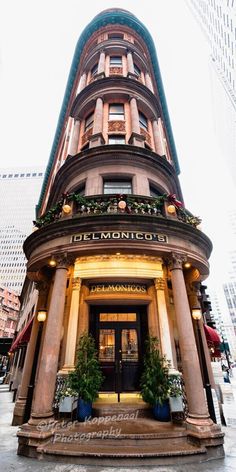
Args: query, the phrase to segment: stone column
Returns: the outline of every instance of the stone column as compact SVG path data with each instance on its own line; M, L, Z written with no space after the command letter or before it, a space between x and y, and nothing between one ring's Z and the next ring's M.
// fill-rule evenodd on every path
M158 310L158 314L160 334L160 338L162 353L164 355L166 355L167 360L170 361L170 370L173 370L174 365L173 360L172 348L170 334L170 330L167 310L165 296L165 280L161 277L159 277L154 280L156 292Z
M197 350L190 311L185 283L182 266L184 258L178 254L172 254L172 258L170 267L172 279L173 296L174 300L176 318L179 335L181 356L182 361L183 373L186 390L189 411L187 420L186 420L189 425L202 427L210 427L213 423L211 419L210 419L204 392L200 368Z
M93 135L89 137L90 145L90 147L93 147L103 145L105 142L102 132L103 132L103 102L102 98L98 97L96 103L94 114L94 116Z
M153 129L153 134L155 149L156 153L162 156L165 154L163 146L162 139L158 125L158 122L155 120L154 119L152 123Z
M69 371L74 370L74 365L76 349L77 339L78 320L79 306L80 293L81 283L81 279L77 277L72 280L72 293L70 309L68 326L66 347L65 358L64 366L60 372L60 374L66 373Z
M148 72L146 72L145 75L145 84L148 89L149 87L149 91L150 89L153 94L154 92L151 78Z
M132 97L131 96L130 102L130 106L131 126L131 135L129 139L129 144L132 144L140 147L144 147L144 145L145 137L141 135L140 129L139 118L139 114L138 109L137 102L136 98Z
M58 364L59 353L64 311L65 300L67 279L67 270L70 262L66 256L59 256L57 259L57 264L54 282L52 290L46 326L37 378L35 386L34 396L31 417L28 424L36 424L43 418L49 418L53 416L52 406L53 402Z
M105 52L103 51L101 51L99 59L98 68L97 76L99 76L99 78L105 77Z
M46 302L48 291L48 283L44 282L37 282L36 287L39 292L37 307L35 313L31 332L30 339L28 343L24 365L19 393L14 409L12 425L14 426L23 424L23 421L25 410L28 393L28 388L30 384L31 373L33 365L38 334L39 328L39 323L37 319L37 311L45 307L46 307Z
M75 119L74 122L74 129L73 127L72 137L70 141L68 150L68 154L73 156L73 155L77 154L78 150L79 137L80 129L80 121Z
M133 57L132 52L129 50L127 50L127 69L128 75L127 73L128 77L130 77L137 78L137 77L134 72L134 68Z

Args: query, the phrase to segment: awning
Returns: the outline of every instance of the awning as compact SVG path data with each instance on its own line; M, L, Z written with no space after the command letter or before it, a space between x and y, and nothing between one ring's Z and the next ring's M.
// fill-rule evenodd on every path
M22 344L29 342L30 337L32 328L33 320L33 318L31 318L31 319L26 325L23 329L18 335L14 341L11 347L9 352L12 352Z
M212 343L215 345L220 345L221 341L220 337L216 330L209 326L204 324L204 329L206 337L207 342Z

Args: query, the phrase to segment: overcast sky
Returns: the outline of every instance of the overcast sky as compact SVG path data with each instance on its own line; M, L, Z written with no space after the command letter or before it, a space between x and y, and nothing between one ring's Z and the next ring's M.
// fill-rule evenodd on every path
M72 60L77 41L82 31L95 15L106 8L119 7L130 10L143 22L150 32L155 42L161 72L181 170L180 178L186 206L192 212L203 219L202 228L212 239L215 249L211 258L212 272L211 278L221 278L224 271L225 248L232 244L227 218L227 211L234 207L235 196L230 174L219 151L214 130L211 87L208 58L209 52L204 38L197 24L185 4L184 0L115 0L111 1L103 0L82 2L78 0L0 0L0 58L1 62L0 85L1 166L40 165L46 167L50 152Z

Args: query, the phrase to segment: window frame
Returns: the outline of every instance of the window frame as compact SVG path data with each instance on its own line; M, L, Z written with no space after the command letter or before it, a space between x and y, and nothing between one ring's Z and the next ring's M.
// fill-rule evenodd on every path
M109 121L125 121L125 110L124 103L111 103L109 104L108 117ZM110 110L112 106L115 107L115 106L119 106L123 108L123 112L121 113L120 111L120 113L116 111L117 112L111 112Z
M110 56L109 59L109 66L112 67L123 67L123 65L122 56L117 56L113 55L115 56ZM118 61L113 62L111 61L115 59L120 59L120 61L116 62Z
M140 127L146 131L148 131L148 120L144 113L139 110L138 115L139 113L139 123ZM144 121L143 119L144 117Z
M88 131L88 129L93 128L94 120L94 111L90 113L89 113L85 119L84 126L84 132ZM92 120L88 123L87 122L89 118L91 118L92 116Z
M129 178L124 178L120 177L122 178L104 178L103 181L103 193L104 195L115 194L126 194L131 195L133 191L132 184L132 178L128 179ZM110 187L108 187L108 190L110 191L106 191L106 184L110 184L108 183L112 184L116 183L121 185L124 184L129 184L130 187L127 192L127 188L124 192L125 186L124 189L118 187L114 187L109 190Z
M125 137L126 136L122 134L118 135L120 134L110 134L112 135L108 135L108 144L112 145L121 144L126 144ZM118 140L118 142L115 142L111 143L110 140L111 139ZM124 142L121 142L122 141Z

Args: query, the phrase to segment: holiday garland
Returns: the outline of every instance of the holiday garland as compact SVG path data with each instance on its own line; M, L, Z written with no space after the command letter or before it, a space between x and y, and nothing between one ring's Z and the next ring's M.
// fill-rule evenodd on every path
M164 194L155 198L133 197L126 195L104 196L93 198L82 196L75 192L68 194L63 193L57 204L32 223L38 228L43 227L61 218L61 215L63 211L63 206L71 202L75 202L79 213L83 214L96 213L102 214L111 212L112 213L119 211L129 213L135 213L161 215L164 204L166 202L174 206L178 218L187 223L195 227L201 223L201 218L194 216L187 210L185 208L182 202L177 199L175 194ZM121 210L119 208L119 202L125 202L125 208Z

